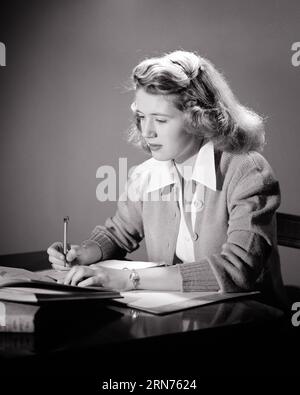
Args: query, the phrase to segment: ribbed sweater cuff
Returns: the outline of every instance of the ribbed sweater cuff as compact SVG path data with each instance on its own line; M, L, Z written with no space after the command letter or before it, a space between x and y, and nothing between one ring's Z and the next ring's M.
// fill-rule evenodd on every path
M96 242L99 247L101 252L101 256L100 260L105 260L110 258L113 254L115 250L115 245L109 237L103 232L97 232L93 233L92 233L88 240L90 240Z
M208 262L204 260L200 262L185 263L179 264L180 273L182 277L182 288L184 292L201 291L218 291L220 288L217 281L215 276Z

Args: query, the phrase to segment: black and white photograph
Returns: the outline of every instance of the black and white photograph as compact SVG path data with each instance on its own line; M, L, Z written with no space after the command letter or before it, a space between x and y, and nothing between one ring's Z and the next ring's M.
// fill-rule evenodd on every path
M177 392L198 393L251 389L254 394L265 386L272 393L282 385L287 393L299 375L298 353L300 341L300 160L300 3L296 0L53 0L7 0L0 2L0 148L1 193L0 282L0 385L31 394L44 392L97 394Z

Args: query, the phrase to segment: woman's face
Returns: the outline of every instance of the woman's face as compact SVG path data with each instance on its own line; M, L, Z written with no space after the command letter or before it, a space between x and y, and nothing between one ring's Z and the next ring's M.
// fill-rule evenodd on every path
M164 161L172 159L179 163L184 161L196 153L200 146L200 140L193 135L188 133L185 128L184 121L184 113L176 108L170 96L159 95L147 93L144 89L139 88L136 93L136 108L137 116L140 122L140 127L142 135L149 147L154 158L158 160Z

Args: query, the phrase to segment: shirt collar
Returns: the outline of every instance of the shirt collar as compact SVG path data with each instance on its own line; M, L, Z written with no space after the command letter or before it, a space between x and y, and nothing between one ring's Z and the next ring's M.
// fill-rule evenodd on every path
M196 159L193 172L192 179L202 184L215 191L216 191L216 174L215 163L214 148L213 143L210 141L203 145L200 149Z
M209 141L202 146L194 159L194 164L191 177L188 177L202 184L215 191L216 191L216 175L213 143ZM151 173L147 188L147 192L152 192L156 190L161 189L169 185L176 183L178 179L176 175L176 169L173 160L165 161L159 161L153 158L152 157ZM185 162L179 167L185 169ZM186 164L190 165L189 159ZM184 170L184 176L186 173Z

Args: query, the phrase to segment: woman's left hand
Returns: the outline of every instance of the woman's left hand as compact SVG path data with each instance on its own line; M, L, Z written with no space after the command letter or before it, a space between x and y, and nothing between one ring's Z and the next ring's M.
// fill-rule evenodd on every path
M65 277L64 284L75 285L82 287L93 286L99 286L116 290L123 291L131 289L129 278L129 271L127 270L114 269L105 267L93 267L78 265L72 267Z

